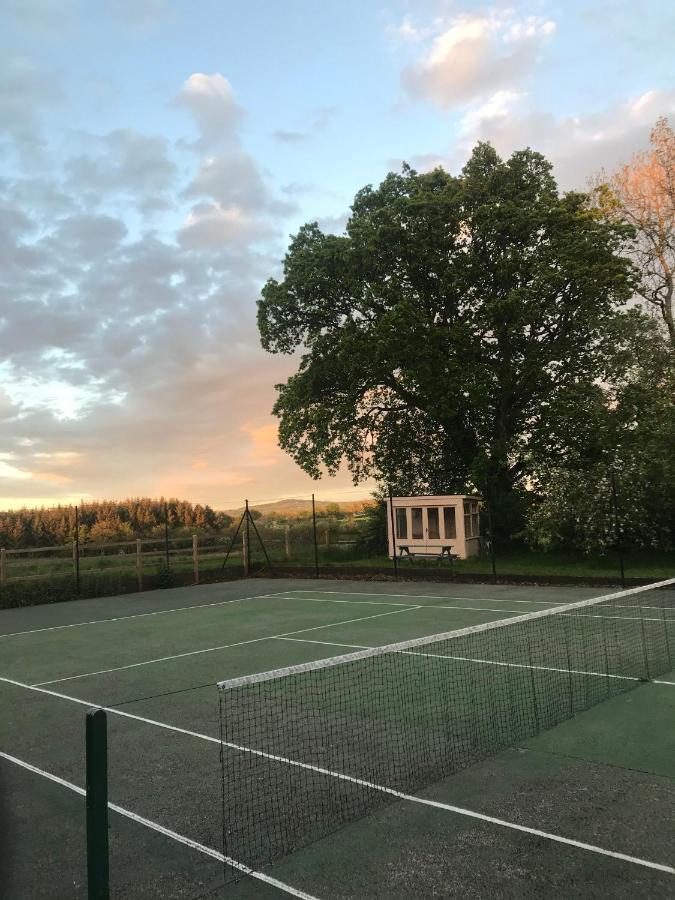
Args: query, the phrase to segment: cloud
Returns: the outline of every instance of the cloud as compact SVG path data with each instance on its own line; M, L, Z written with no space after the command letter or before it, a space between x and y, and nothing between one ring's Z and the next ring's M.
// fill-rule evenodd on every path
M9 458L12 459L12 454L0 454L0 479L6 479L21 480L28 479L32 476L30 473L16 467L5 461Z
M179 239L182 246L195 249L219 247L229 243L247 243L264 239L272 235L271 227L262 221L249 215L236 205L224 206L218 203L194 205L179 233Z
M554 163L554 171L562 189L585 189L590 176L602 167L610 171L627 162L633 153L647 146L650 131L659 115L675 116L675 91L660 91L652 90L603 109L576 116L559 116L541 112L529 105L529 99L515 94L502 93L493 97L483 106L468 112L463 119L463 133L458 145L447 161L453 170L460 165L478 140L490 140L503 157L527 145L541 152Z
M278 424L275 420L261 425L250 422L243 423L240 427L241 431L248 436L251 443L249 454L253 464L259 466L268 466L277 465L281 460L278 448Z
M273 138L281 143L294 144L305 143L325 129L337 114L337 108L333 106L317 107L310 112L296 129L278 129L272 132Z
M537 17L514 19L511 12L497 13L481 16L462 15L455 18L435 37L417 62L405 68L402 73L402 85L408 96L414 99L427 99L446 109L457 107L491 94L498 90L510 90L521 82L532 71L547 38L555 31L555 22Z
M65 188L77 193L81 201L95 207L115 194L133 199L142 211L149 212L169 204L168 193L174 184L177 176L177 165L171 157L168 141L162 137L142 134L132 129L117 129L104 135L79 135L79 143L88 146L88 152L72 157L66 163Z
M0 56L0 148L15 152L22 161L34 163L44 149L44 142L40 132L40 115L43 110L63 102L64 96L58 76L53 72L39 66L26 56L10 51L4 51Z
M310 135L305 132L279 129L272 132L274 139L282 143L301 143L305 142L309 139Z
M261 284L279 265L285 216L293 209L292 192L277 192L239 133L244 114L224 76L195 76L186 81L176 102L193 116L199 130L196 142L168 141L158 135L121 127L100 135L76 133L77 151L72 153L73 133L53 122L51 135L58 149L38 172L24 155L0 180L0 451L6 466L0 503L73 501L83 497L176 494L220 507L239 506L244 484L251 496L270 496L279 486L310 482L276 446L266 415L274 403L274 385L287 379L295 361L266 355L260 348L254 313ZM39 140L40 82L45 75L27 67L35 75L33 111L25 120ZM154 206L162 211L149 228L140 214ZM335 483L350 484L348 474Z
M172 10L167 0L108 0L109 9L122 23L139 30L145 30L156 27L171 18Z
M117 248L127 235L126 225L119 219L106 215L85 215L71 216L61 220L55 235L55 240L72 251L76 251L83 260L92 260Z
M199 137L193 146L196 150L206 151L211 150L238 138L238 131L244 116L244 112L237 102L230 82L218 72L211 75L195 73L187 79L175 100L176 105L185 109L193 116L199 132Z
M232 204L244 209L263 209L268 207L270 202L270 192L264 182L256 161L248 153L238 150L218 156L209 156L203 159L194 178L184 192L185 196L204 196L209 197L224 205Z
M68 27L72 24L79 0L4 0L4 9L14 22L24 30L39 34L51 36L61 36Z
M341 214L333 216L325 216L317 218L317 223L322 232L336 234L344 234L351 212L348 210Z

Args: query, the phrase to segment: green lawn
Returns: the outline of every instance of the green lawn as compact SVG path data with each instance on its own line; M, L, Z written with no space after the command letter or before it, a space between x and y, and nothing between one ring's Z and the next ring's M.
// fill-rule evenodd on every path
M67 600L76 597L72 558L13 559L8 567L6 584L0 587L0 607ZM619 583L619 568L616 556L589 556L573 553L530 551L520 549L497 554L496 571L498 576L520 576L530 579L564 576L610 579ZM83 555L80 561L80 596L95 596L139 590L134 553L90 556ZM168 571L162 551L143 555L143 589L192 583L194 570L191 549L171 550ZM385 556L358 556L352 548L320 547L318 558L321 569L332 568L357 575L359 569L379 569L393 573L392 560ZM625 577L658 580L675 576L675 553L638 552L625 555ZM224 550L214 550L199 560L200 580L205 582L242 575L242 553L239 547L231 554L224 572L222 568ZM314 565L314 549L309 547L287 559L279 547L268 551L274 568L283 570L301 567L312 572ZM436 560L402 560L399 564L399 572L405 576L451 573L449 563L445 561L440 565ZM492 561L488 555L453 562L452 572L458 575L469 574L492 579ZM266 571L266 560L259 546L252 545L252 573L257 574Z
M619 564L616 555L601 556L577 554L573 553L514 550L496 555L497 575L558 576L619 577ZM624 562L626 576L652 579L675 577L675 553L643 551L625 555ZM385 556L351 558L332 555L328 558L319 551L320 566L357 567L385 567L393 570L392 560ZM453 562L453 571L459 573L492 575L492 562L488 555ZM441 568L436 560L402 560L399 564L400 573L418 570L450 570L449 564L444 561ZM313 566L313 557L308 556L302 560L280 561L280 565L304 564Z

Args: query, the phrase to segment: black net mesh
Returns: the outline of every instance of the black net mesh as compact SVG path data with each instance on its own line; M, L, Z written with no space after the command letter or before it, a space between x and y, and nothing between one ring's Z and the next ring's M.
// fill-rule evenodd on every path
M675 580L497 622L220 683L224 854L252 868L262 867L405 794L413 793L471 764L549 728L602 701L671 670L675 648Z

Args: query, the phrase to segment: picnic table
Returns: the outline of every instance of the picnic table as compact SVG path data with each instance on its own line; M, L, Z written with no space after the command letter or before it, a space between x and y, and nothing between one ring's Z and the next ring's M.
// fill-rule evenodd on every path
M437 547L419 546L408 544L399 546L399 557L402 559L407 558L411 560L416 557L425 558L433 558L438 559L439 565L446 557L450 562L451 567L454 559L459 559L459 555L452 552L452 545L448 544Z

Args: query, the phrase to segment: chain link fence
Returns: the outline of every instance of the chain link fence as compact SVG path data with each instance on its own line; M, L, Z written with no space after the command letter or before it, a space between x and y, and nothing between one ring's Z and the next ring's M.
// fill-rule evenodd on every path
M155 588L203 584L245 577L264 576L457 580L633 585L671 576L675 570L673 546L645 547L634 538L638 532L625 512L621 517L612 503L615 487L611 485L605 543L599 552L586 552L578 547L536 548L524 542L494 539L490 511L486 503L480 503L478 554L466 559L453 558L455 554L392 554L387 538L392 519L383 499L343 507L335 503L318 503L309 498L291 513L250 507L246 500L240 511L216 528L173 528L167 511L164 523L154 534L107 542L87 540L74 510L72 539L56 546L20 547L0 547L0 608L141 591Z

